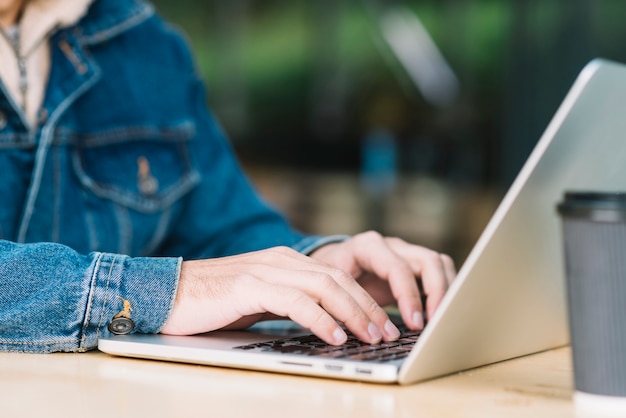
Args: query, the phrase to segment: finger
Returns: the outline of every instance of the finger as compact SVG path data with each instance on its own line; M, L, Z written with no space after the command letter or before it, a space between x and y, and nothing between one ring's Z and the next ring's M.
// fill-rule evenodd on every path
M384 340L389 341L397 340L400 336L400 332L394 324L392 323L384 309L379 305L369 292L364 289L353 276L351 276L347 270L339 269L311 257L306 257L307 260L314 265L317 270L321 269L325 273L331 276L348 294L352 296L362 310L371 321L368 325L368 333L373 342L379 342L381 335ZM359 325L354 326L351 324L355 321L349 320L342 320L355 334L359 338L363 340L363 331L357 331L363 327ZM350 261L347 265L353 265Z
M407 262L390 248L386 239L376 233L369 232L355 237L353 242L354 248L353 252L360 266L364 269L376 275L381 279L387 280L398 305L402 317L406 325L413 329L423 329L422 303L419 290L416 280L416 275Z
M452 258L446 254L440 254L443 264L446 277L448 283L448 287L453 283L456 278L457 274L455 264Z
M397 238L388 238L389 246L407 262L416 276L420 276L422 285L426 298L426 317L430 319L439 305L448 289L450 280L453 280L455 275L453 262L450 257L424 247L411 244Z
M321 299L322 306L343 322L359 339L373 343L377 343L382 339L389 341L397 340L400 336L400 332L390 320L386 312L356 280L341 270L336 269L329 273L334 282L332 291L327 294L327 298ZM344 305L339 311L336 303L343 303L339 299L349 297L350 306ZM324 280L320 275L320 280Z
M416 276L420 277L426 300L426 316L429 320L434 314L448 290L450 280L454 280L454 264L448 255L443 255L427 248L417 246L402 242L402 244L395 244L394 250L406 254L404 257L408 262L412 270ZM405 246L408 248L396 248L399 246Z
M258 279L254 291L255 299L248 302L253 310L259 312L268 312L283 317L289 318L300 325L306 328L326 342L333 345L340 345L346 343L347 335L327 311L323 309L318 303L305 293L295 288L268 283Z
M389 341L399 338L400 333L389 319L386 313L364 289L348 274L327 264L303 255L285 247L278 247L256 253L254 257L232 259L240 266L243 261L248 263L248 271L254 271L256 275L271 283L294 287L306 292L310 296L339 321L343 322L357 338L370 343L377 343L383 338Z
M430 320L440 305L450 285L456 277L456 270L452 258L445 254L439 254L445 278L445 283L441 281L441 286L430 286L424 293L427 295L426 302L427 319ZM427 281L426 284L431 284L433 281ZM426 276L428 273L424 273Z
M449 287L451 273L453 281L454 276L450 270L454 268L450 266L451 259L433 251L423 256L423 262L422 274L422 284L426 298L426 315L428 319L431 319L444 297Z
M390 321L386 313L354 279L342 270L331 268L322 264L306 267L314 270L290 270L280 269L273 266L261 265L255 269L256 273L266 281L276 285L298 289L306 294L337 320L341 322L360 340L370 343L378 343L383 337L388 340L399 338L400 333Z

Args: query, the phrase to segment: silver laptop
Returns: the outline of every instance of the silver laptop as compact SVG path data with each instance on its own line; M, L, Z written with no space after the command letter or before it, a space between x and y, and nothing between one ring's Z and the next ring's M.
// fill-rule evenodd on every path
M100 339L98 349L114 355L356 380L408 384L568 344L567 318L559 219L554 207L567 190L626 191L626 66L603 60L594 60L584 68L463 265L437 312L420 336L408 335L401 340L410 347L379 347L383 356L367 360L350 358L340 352L358 353L359 348L354 344L335 352L311 337L299 338L302 330L289 321L262 324L245 331L220 331L188 337L137 334Z

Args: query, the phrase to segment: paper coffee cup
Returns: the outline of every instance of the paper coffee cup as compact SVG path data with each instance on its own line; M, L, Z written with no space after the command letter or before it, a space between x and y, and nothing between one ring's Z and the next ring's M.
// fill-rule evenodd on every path
M568 192L558 207L562 222L569 318L574 371L575 389L574 401L577 407L591 414L602 411L603 416L618 414L626 417L626 193Z

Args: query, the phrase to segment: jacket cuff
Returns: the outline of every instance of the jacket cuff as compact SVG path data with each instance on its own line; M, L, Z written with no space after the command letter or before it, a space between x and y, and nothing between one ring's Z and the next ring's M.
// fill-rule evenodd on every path
M327 236L310 236L302 240L291 248L305 255L310 255L316 250L325 245L332 243L343 242L351 237L348 235L331 235Z
M126 331L136 333L158 333L163 326L172 309L176 293L182 258L160 258L156 257L134 258L117 254L100 253L95 262L91 282L92 296L85 319L87 332L83 333L83 347L88 349L96 346L99 338L111 335L108 326L115 318L124 317L132 320L132 327Z

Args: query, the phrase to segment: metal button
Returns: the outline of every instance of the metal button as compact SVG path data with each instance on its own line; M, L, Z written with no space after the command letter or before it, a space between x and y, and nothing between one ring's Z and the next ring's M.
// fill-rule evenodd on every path
M7 125L7 121L8 121L6 114L4 112L0 111L0 130L4 129Z
M47 109L43 108L41 108L38 113L38 122L40 125L44 125L47 121L48 119L48 113Z
M159 185L158 181L152 174L150 164L147 158L142 156L137 159L138 169L137 177L138 179L138 188L141 193L146 196L152 196L158 192Z
M112 333L118 335L122 335L130 333L135 327L135 323L130 319L132 308L131 303L119 296L118 297L123 300L123 310L116 314L108 325L108 330Z
M108 324L108 328L110 332L116 335L123 335L128 334L134 329L135 325L133 321L129 318L119 317L114 319Z

